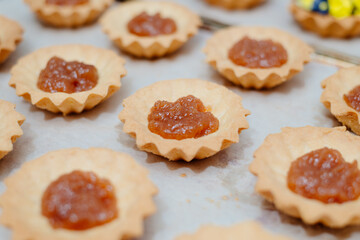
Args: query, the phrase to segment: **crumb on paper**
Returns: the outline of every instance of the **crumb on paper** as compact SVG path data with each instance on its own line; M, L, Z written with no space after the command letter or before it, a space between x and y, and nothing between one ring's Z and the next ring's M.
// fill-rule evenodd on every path
M229 200L229 197L227 196L223 196L222 199L225 200Z
M239 197L235 197L235 201L239 201Z
M211 203L214 203L214 200L209 198L206 198L207 201Z
M187 203L191 203L191 200L187 199L186 201Z
M183 177L187 177L187 174L185 173L183 173L179 176Z

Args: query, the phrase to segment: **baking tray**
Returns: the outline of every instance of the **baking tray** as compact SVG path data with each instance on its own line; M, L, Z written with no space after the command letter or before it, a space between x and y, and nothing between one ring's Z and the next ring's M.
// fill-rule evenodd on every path
M154 199L158 208L156 213L145 221L145 233L141 240L169 240L182 233L195 231L199 226L209 223L223 225L228 225L248 220L257 220L268 230L298 239L360 239L360 227L351 227L339 230L331 230L320 225L310 226L304 225L301 221L282 214L253 191L256 179L248 170L254 152L261 144L268 134L279 132L281 128L286 126L297 127L308 125L326 127L338 126L338 122L332 117L319 100L321 93L320 81L337 71L336 67L315 62L309 63L302 72L291 80L271 90L262 91L246 90L231 84L205 63L205 57L201 50L212 33L202 30L179 51L165 58L154 60L145 60L133 58L120 52L102 32L98 24L76 29L55 29L40 24L27 6L20 0L0 0L0 14L16 20L25 28L24 40L8 61L0 66L0 98L15 103L18 111L25 115L27 119L23 125L24 135L16 142L14 151L0 161L0 193L6 190L2 181L25 162L36 158L52 150L74 147L105 147L130 154L140 164L149 169L151 178L159 189L159 193ZM141 88L161 80L175 79L176 78L199 78L223 85L242 96L244 107L253 112L248 118L250 128L241 133L240 142L210 158L189 163L181 162L170 162L160 157L140 151L136 148L134 139L122 132L122 125L116 116L122 110L121 101ZM122 87L116 94L93 110L78 115L62 116L38 109L16 95L14 90L7 85L10 78L9 71L19 58L41 47L68 43L83 43L114 50L126 59L128 74L122 81ZM287 9L290 1L278 0L269 0L266 4L249 11L229 11L209 6L201 0L176 0L202 15L233 24L274 26L290 32L308 42L320 44L360 57L360 38L349 40L322 39L310 33L303 32L293 20ZM0 226L0 240L11 239L11 231Z

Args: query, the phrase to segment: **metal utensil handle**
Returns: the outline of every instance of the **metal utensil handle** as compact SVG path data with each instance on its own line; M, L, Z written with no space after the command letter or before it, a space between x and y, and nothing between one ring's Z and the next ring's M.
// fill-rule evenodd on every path
M327 48L319 45L311 44L311 46L314 50L313 60L323 63L340 67L348 67L356 65L360 65L360 57L355 56L340 52L333 49ZM200 16L203 23L202 28L208 30L212 31L216 31L225 28L230 27L233 25L222 22L204 16ZM116 0L121 2L132 1L136 1L134 0Z

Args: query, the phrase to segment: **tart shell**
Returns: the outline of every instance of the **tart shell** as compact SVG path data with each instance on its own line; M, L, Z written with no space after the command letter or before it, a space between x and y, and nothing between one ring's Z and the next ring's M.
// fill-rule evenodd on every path
M246 9L254 7L264 2L266 0L240 0L242 1L236 0L204 0L210 4L223 7L229 9Z
M143 57L148 58L161 57L167 54L174 52L187 42L192 36L196 34L201 23L199 16L198 16L185 7L171 2L143 1L131 1L122 4L106 13L100 20L103 30L116 45L122 50L137 57ZM158 13L160 13L162 17L167 17L173 19L177 26L177 32L170 34L151 37L140 37L129 32L127 28L128 22L144 11L151 15Z
M18 44L22 41L22 36L24 31L20 24L12 20L6 18L2 16L0 16L0 27L1 25L0 32L0 64L3 63L16 48Z
M321 101L328 110L336 117L339 122L348 127L356 134L360 135L360 113L348 105L347 104L344 99L344 95L351 91L354 88L360 84L360 67L354 67L350 68L345 68L341 69L335 74L324 80L321 85L324 90L321 96Z
M0 222L13 229L13 239L20 240L30 239L43 240L81 240L85 239L90 240L111 240L128 239L142 235L143 229L142 223L144 218L154 213L156 209L152 199L153 195L157 193L157 189L147 177L148 171L135 162L129 155L102 148L91 148L87 150L75 148L50 152L35 160L25 163L20 170L5 180L7 189L0 199L0 205L3 209ZM101 178L106 178L113 184L118 202L118 217L110 222L100 226L81 231L75 231L63 229L54 229L46 218L41 213L41 202L42 196L49 184L60 176L75 170L92 171Z
M19 137L23 135L23 131L20 127L25 120L25 117L21 114L15 111L15 105L9 102L0 99L0 160L8 153L13 150L13 144Z
M273 134L269 135L261 146L254 152L254 159L250 166L250 171L259 178L254 189L267 200L274 203L277 209L291 216L300 218L307 224L313 224L320 223L332 228L342 228L349 225L355 225L360 224L360 217L359 212L354 210L360 208L360 199L339 204L335 203L326 204L320 201L313 199L309 199L293 192L287 186L287 174L292 162L303 155L315 150L326 147L338 150L347 162L351 162L360 159L360 137L354 135L346 131L346 127L328 128L323 128L306 126L298 128L283 128L281 133Z
M123 131L136 138L136 143L139 149L159 155L172 160L177 160L182 159L189 162L194 159L201 159L209 157L222 150L239 141L239 133L244 129L248 129L248 123L245 117L251 113L242 107L242 98L224 87L217 84L197 79L179 79L175 80L162 81L141 89L131 96L124 100L123 104L124 108L118 117L124 124ZM166 139L157 134L151 132L148 128L148 122L147 118L154 103L159 100L163 100L175 102L177 99L188 95L192 95L198 98L204 103L205 107L211 107L211 112L219 121L219 129L214 133L198 138L189 138L181 140Z
M290 240L289 238L277 235L270 234L262 228L260 224L256 222L250 221L251 222L246 222L238 224L228 227L223 227L211 225L204 226L199 229L195 234L185 234L178 237L174 240L220 240L218 239L229 240L241 239L248 240Z
M49 4L46 3L46 0L25 0L25 1L40 20L46 23L56 27L78 27L92 22L99 17L101 13L105 11L113 2L115 0L91 0L87 3L76 6L61 6Z
M290 10L295 20L299 23L301 27L307 30L315 33L323 37L347 38L351 37L360 36L360 16L353 16L339 19L329 15L323 15L311 12L306 10L299 7L293 2L290 6Z
M208 41L206 46L203 51L206 55L206 61L222 75L232 82L245 88L253 88L257 89L266 88L271 88L280 84L291 78L297 73L303 70L304 64L310 61L310 55L313 51L309 46L299 39L287 33L275 28L255 27L230 27L216 32ZM234 64L228 57L228 51L240 40L247 36L252 39L259 40L271 40L280 43L286 50L288 54L288 61L280 67L263 69L255 68L248 68Z
M40 49L20 59L16 65L12 68L11 73L12 76L8 84L16 89L16 94L40 108L56 113L61 112L65 115L73 112L78 113L92 108L101 102L107 99L121 87L120 79L127 74L124 65L125 61L120 57L111 51L87 45L59 45ZM59 92L57 93L49 93L41 90L37 87L38 77L42 69L44 69L49 59L55 55L68 61L78 61L93 65L97 68L99 77L97 85L91 90L71 94Z

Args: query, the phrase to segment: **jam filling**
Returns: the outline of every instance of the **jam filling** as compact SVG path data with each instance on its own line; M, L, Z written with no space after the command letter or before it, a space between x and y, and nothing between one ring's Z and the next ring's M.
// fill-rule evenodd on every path
M171 34L175 32L176 32L177 28L175 21L170 18L162 18L159 13L158 13L154 15L153 16L146 13L147 12L142 12L131 20L128 24L127 26L130 33L134 34L141 37L145 37L163 35Z
M248 37L245 37L231 47L228 53L229 58L234 64L249 68L269 68L280 67L286 63L288 59L288 55L287 52L282 45L271 40L255 40Z
M62 228L72 230L84 230L108 223L117 217L117 203L113 185L108 180L104 179L98 178L96 174L92 172L75 171L61 176L50 184L45 191L42 198L42 215L48 219L53 228Z
M163 138L180 140L188 138L198 138L212 133L217 131L219 127L219 121L211 112L207 112L205 107L201 100L191 95L183 97L174 102L162 101L157 101L151 109L151 113L148 116L148 127L150 131L163 137Z
M46 0L46 3L49 4L63 6L67 6L65 5L72 6L85 4L89 2L89 0Z
M352 107L354 109L359 112L360 112L360 85L358 86L357 86L346 95L345 93L344 98L344 99L348 106Z
M357 199L360 195L360 172L357 165L357 161L350 163L346 162L339 151L325 147L311 152L310 152L298 158L292 163L287 176L287 183L290 190L307 198L319 200L324 203L341 203Z
M71 93L80 92L90 90L96 86L98 81L98 74L97 70L94 66L75 61L68 62L60 58L56 57L52 57L48 62L46 67L40 73L37 85L39 89L40 89L46 92L54 93L58 92Z

